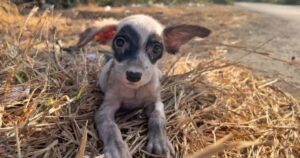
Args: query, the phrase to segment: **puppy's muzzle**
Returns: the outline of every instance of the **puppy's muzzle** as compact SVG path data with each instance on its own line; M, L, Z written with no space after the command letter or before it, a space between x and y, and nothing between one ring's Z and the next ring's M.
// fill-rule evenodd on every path
M127 71L126 73L126 77L128 81L133 82L137 82L141 80L142 75L143 74L139 72L135 72Z

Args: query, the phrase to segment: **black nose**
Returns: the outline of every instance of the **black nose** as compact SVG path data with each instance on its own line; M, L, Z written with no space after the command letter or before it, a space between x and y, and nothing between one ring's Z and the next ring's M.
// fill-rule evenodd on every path
M143 74L139 72L135 72L127 71L126 74L127 80L131 82L136 82L140 81L142 75Z

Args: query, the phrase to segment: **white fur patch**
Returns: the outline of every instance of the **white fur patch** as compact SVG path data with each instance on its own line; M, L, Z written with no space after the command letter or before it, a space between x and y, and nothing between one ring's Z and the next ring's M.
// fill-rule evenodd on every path
M123 26L128 25L130 25L134 27L134 28L138 33L141 37L141 44L145 43L148 38L150 34L157 33L155 34L161 35L164 28L158 21L154 19L150 16L142 14L137 14L139 15L135 15L129 16L123 19L119 22L118 27L117 26L118 32Z
M106 92L108 84L107 86L107 84L110 71L113 64L113 60L109 60L108 63L105 64L101 72L100 73L98 82L98 86L100 86L100 87L102 91L102 92Z
M161 101L157 101L155 104L155 110L159 112L163 117L165 117L164 106L164 105Z

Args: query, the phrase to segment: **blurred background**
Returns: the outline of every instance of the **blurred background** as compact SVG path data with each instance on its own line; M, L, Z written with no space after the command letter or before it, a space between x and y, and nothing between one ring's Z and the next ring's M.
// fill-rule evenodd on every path
M80 50L74 48L78 40L79 34L89 27L101 27L109 21L116 21L133 14L145 14L150 15L165 25L184 24L202 25L212 30L212 34L206 39L195 38L182 47L179 54L168 58L161 63L164 75L162 96L168 119L168 134L176 148L177 158L182 158L189 154L201 151L231 133L233 137L226 146L226 151L223 147L212 153L217 157L284 157L293 158L300 157L299 119L300 115L300 85L300 0L159 0L0 0L0 157L72 157L85 155L91 157L101 156L103 148L94 128L94 113L101 103L103 96L96 84L104 62L103 57L105 53L112 53L107 47L93 41ZM131 115L117 119L125 139L135 157L142 158L148 157L144 149L146 141L146 118L139 111Z

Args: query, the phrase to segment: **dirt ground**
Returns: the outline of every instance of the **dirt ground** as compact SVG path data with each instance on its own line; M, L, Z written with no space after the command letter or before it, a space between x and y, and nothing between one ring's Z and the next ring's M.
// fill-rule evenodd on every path
M233 32L235 38L239 39L241 44L248 47L257 48L257 50L266 53L263 55L254 53L244 57L241 61L241 63L250 67L257 71L259 74L274 80L279 80L274 83L295 96L300 97L300 34L299 30L300 20L300 6L290 6L266 4L244 3L239 3L235 6L239 11L243 11L255 14L257 18L251 21L241 29L235 30ZM233 50L228 53L227 57L232 60L245 55L245 52Z

